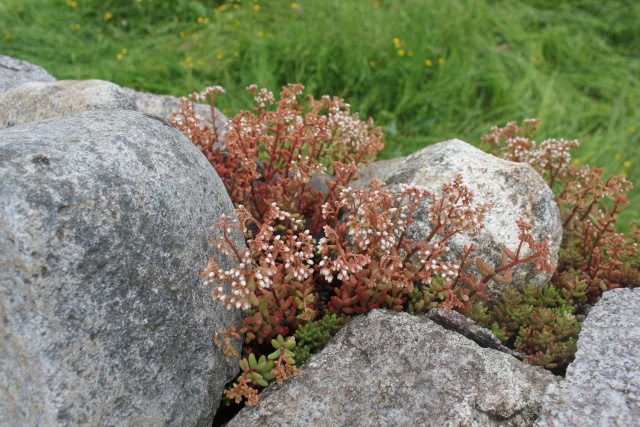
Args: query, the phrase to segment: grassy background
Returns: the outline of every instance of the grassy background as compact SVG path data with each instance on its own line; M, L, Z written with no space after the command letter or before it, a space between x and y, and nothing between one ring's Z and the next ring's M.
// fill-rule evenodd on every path
M538 140L550 137L579 139L582 145L575 155L576 161L607 167L607 173L625 174L640 186L640 32L640 2L633 0L535 0L521 1L462 0L452 1L420 0L304 0L292 1L98 0L3 0L0 4L0 53L37 63L59 79L102 79L149 92L183 95L217 83L227 88L227 95L220 99L220 107L229 115L252 104L243 88L254 82L275 91L288 82L304 82L309 93L338 95L346 99L363 116L371 116L386 129L387 145L381 157L403 156L432 143L456 137L478 145L481 134L494 125L536 116L543 120ZM632 205L622 217L623 227L640 216L640 191L636 188L631 195Z

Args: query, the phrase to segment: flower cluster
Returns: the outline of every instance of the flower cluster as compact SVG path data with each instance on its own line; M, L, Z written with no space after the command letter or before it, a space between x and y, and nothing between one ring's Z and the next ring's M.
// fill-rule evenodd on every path
M238 265L228 270L219 269L215 259L210 259L206 268L201 274L205 284L212 287L212 296L230 308L240 308L247 310L261 307L258 298L266 299L267 293L272 295L271 302L277 303L278 299L276 295L283 286L294 290L303 290L313 274L314 257L313 248L314 241L308 230L302 230L302 221L281 210L273 203L268 210L263 223L252 217L250 213L242 207L236 208L237 221L225 215L214 226L214 230L222 230L222 236L212 240L212 244L222 253L231 254ZM248 235L250 228L257 233L248 239L248 247L241 253L229 234L236 228ZM262 338L270 338L272 334L266 334L261 330ZM281 326L279 321L273 326Z
M554 183L559 180L566 182L569 165L571 161L571 149L580 147L577 140L547 139L538 146L536 142L531 139L539 124L539 119L525 119L524 127L520 127L516 121L510 122L503 128L495 126L491 128L491 133L482 137L482 143L488 145L494 154L511 161L528 163L545 178L549 186L553 187Z
M257 85L253 84L247 87L247 91L253 95L257 106L264 109L267 105L271 105L275 102L275 98L272 92L267 90L266 88L262 88L258 91Z
M217 94L224 94L226 90L220 86L211 86L204 89L198 93L192 93L190 97L197 102L201 102L202 103L207 102L213 97Z

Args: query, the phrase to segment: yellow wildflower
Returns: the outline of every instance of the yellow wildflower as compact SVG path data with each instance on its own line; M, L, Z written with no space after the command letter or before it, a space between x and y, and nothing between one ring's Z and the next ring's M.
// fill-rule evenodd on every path
M253 6L253 8L255 11L259 11L260 9L260 5L257 4Z
M629 168L631 166L631 162L629 161L625 161L623 164L623 165L625 168Z
M292 2L291 4L291 8L293 9L297 9L298 8L298 4L296 2Z
M119 52L116 56L117 60L121 60L123 59L123 55L120 53Z
M614 154L614 159L619 160L621 159L621 155L620 154L616 154L615 156Z
M438 57L438 62L439 64L443 64L445 61L445 59L441 57L439 59Z
M264 32L262 31L258 31L257 33L258 37L262 37L264 36Z
M402 49L398 49L397 53L399 56L403 56L405 55L405 51Z
M224 58L223 54L219 53L218 53L216 57L218 60L222 60Z
M186 35L187 34L183 31L181 31L179 35L180 35L181 38L184 38Z
M394 46L397 50L402 44L402 43L401 39L400 39L396 37L396 38L393 39Z
M110 12L106 12L104 15L104 20L107 21L111 20L113 18L113 14Z
M374 60L370 60L369 63L369 64L371 67L375 67L376 66L376 62Z
M430 67L434 64L433 63L430 59L426 59L425 61L425 65L428 67Z
M128 49L127 48L123 48L121 51L122 54L126 54L128 53Z

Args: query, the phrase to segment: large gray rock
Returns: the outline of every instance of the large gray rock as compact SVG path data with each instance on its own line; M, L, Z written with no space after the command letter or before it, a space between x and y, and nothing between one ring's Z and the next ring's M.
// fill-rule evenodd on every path
M557 255L562 236L562 229L559 211L554 195L541 176L528 164L512 162L492 156L458 139L454 139L430 146L411 154L385 180L390 187L396 187L401 184L411 184L421 186L440 194L443 183L452 181L459 173L463 175L463 183L474 193L474 203L478 205L490 203L494 206L485 216L485 228L476 239L466 235L456 235L447 242L451 250L449 257L457 262L464 246L473 243L476 250L473 255L493 266L501 266L502 250L505 246L515 252L519 243L519 231L516 225L516 219L521 218L533 225L532 235L540 242L550 235L552 243L553 263L557 262ZM491 281L487 289L490 294L497 296L506 288L516 288L526 283L542 286L550 280L551 274L534 274L534 263L517 266L513 271L513 282L509 284L499 284ZM422 239L431 231L426 208L418 210L416 221L407 233L410 238ZM526 243L522 253L525 257L530 253Z
M44 69L28 62L4 55L0 55L0 94L24 83L33 81L44 82L52 82L57 80Z
M429 320L403 313L375 310L366 316L356 317L341 330L320 353L314 356L303 366L301 374L286 381L281 385L273 384L259 395L260 403L254 407L246 407L229 423L227 427L266 426L461 426L531 426L538 413L545 388L555 381L553 375L543 369L527 365L504 353L481 347L461 335L445 329Z
M608 290L590 312L582 326L577 345L575 360L568 366L565 382L550 385L545 395L540 418L535 425L539 427L554 426L579 426L583 427L610 426L628 427L640 425L640 288L630 289Z
M119 86L113 83L100 80L64 80L53 82L33 82L25 83L0 95L0 129L82 111L91 110L136 110L135 99Z
M104 110L79 113L0 131L0 380L0 425L187 425L210 426L225 385L237 372L237 359L227 360L211 340L214 331L240 322L241 314L213 301L208 289L202 287L199 275L211 253L208 242L210 227L222 214L233 215L232 205L217 174L197 149L177 130L156 117L137 112ZM216 256L221 265L230 269L232 262ZM238 233L234 238L241 250L245 242Z

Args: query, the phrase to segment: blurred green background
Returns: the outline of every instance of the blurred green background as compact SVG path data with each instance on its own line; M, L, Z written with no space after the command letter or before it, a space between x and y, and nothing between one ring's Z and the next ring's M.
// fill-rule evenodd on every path
M640 183L640 39L640 3L636 0L531 0L527 1L453 0L312 0L286 1L92 0L3 0L0 4L0 52L40 65L59 79L103 79L140 90L182 96L216 83L228 91L218 104L227 116L253 104L244 88L253 82L276 92L288 82L302 82L313 95L331 94L343 97L364 117L371 116L384 127L387 138L383 158L405 155L429 144L456 137L479 146L480 136L493 125L535 117L543 119L537 141L550 137L581 140L581 147L574 155L575 161L607 167L607 173L624 174L633 182ZM632 205L623 216L621 229L626 231L629 221L639 218L640 192L636 188L631 195Z

